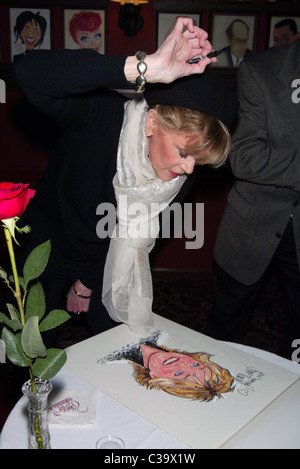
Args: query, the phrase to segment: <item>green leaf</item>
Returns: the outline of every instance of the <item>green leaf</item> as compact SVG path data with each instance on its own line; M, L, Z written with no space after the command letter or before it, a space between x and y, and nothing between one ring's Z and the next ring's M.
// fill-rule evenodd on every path
M62 368L66 361L67 357L65 352L61 350L57 349L48 349L47 354L45 358L38 358L36 359L32 369L34 374L34 376L38 377L42 379L50 379L57 374L60 369Z
M31 358L42 357L46 356L46 348L43 342L39 329L39 320L38 316L31 316L25 324L21 336L21 342L23 350L26 355Z
M15 306L11 304L7 303L6 305L8 309L10 316L12 320L20 320L20 316L19 312Z
M29 366L29 362L22 349L21 342L21 333L13 333L9 328L4 327L2 331L1 339L4 341L5 345L6 354L9 360L13 363L18 366L25 367Z
M8 278L8 275L6 271L1 267L0 268L0 277L1 277L5 280L9 279Z
M40 324L40 331L43 332L47 330L55 328L67 321L71 317L66 311L57 309L51 311Z
M17 318L17 320L9 319L5 314L1 313L0 314L0 323L4 323L6 326L15 331L20 330L22 330L23 327L21 323Z
M34 248L31 252L25 262L23 270L23 275L25 283L25 287L26 289L30 281L35 279L41 275L45 268L47 264L49 257L51 249L51 244L49 240Z
M25 290L24 279L23 277L19 276L18 277L20 286L24 289L22 290ZM13 284L15 285L15 281L13 275L10 275L9 277L9 281Z
M33 316L38 316L40 320L44 316L45 312L45 297L43 288L41 282L35 282L30 288L27 296L26 303L26 312L25 317L26 321Z

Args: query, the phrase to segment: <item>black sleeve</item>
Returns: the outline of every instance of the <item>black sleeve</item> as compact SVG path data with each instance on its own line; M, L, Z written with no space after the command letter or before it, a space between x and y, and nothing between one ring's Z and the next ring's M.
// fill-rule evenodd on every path
M124 72L124 67L127 56L106 56L91 50L45 50L33 51L15 61L13 67L13 74L15 82L28 99L31 102L59 123L63 124L72 107L67 98L100 88L112 88L128 84Z
M33 52L16 60L13 67L13 71L16 82L30 102L63 127L59 140L51 154L45 174L36 188L36 196L30 205L28 214L31 218L29 225L50 236L57 250L70 259L77 255L75 260L78 264L78 276L85 285L92 288L99 284L99 278L109 242L98 240L95 229L98 219L96 215L96 206L102 201L114 201L113 187L111 181L114 174L118 140L123 118L123 99L119 93L108 92L107 88L128 84L124 74L125 56L112 57L104 56L90 50L43 50ZM89 116L85 120L82 116Z

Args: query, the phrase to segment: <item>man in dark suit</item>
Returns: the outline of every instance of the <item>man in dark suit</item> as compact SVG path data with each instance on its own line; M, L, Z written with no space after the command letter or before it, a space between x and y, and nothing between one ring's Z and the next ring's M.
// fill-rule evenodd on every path
M221 54L218 58L217 66L238 67L242 61L246 58L251 54L251 50L247 48L249 36L249 27L244 21L240 19L236 19L230 24L226 30L226 37L229 45L221 50Z
M238 342L242 341L248 321L254 308L257 297L272 259L276 259L282 275L282 283L285 289L287 304L287 325L282 346L278 353L290 359L296 339L300 339L300 274L299 270L300 250L300 136L299 128L300 117L300 39L289 45L271 49L255 54L241 64L238 81L240 108L238 125L234 134L230 162L236 181L229 194L227 206L220 224L214 251L215 262L214 281L216 303L208 322L207 334L216 338Z

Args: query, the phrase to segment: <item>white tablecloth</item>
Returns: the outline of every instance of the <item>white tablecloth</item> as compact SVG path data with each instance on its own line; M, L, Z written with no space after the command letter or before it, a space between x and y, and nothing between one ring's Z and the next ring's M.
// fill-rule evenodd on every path
M107 435L117 436L124 440L126 449L189 449L187 446L130 410L99 391L96 423L78 426L68 426L50 425L51 445L52 449L94 449L98 439ZM300 419L300 383L299 381L273 403L227 444L225 448L275 448L300 449L300 440L298 426ZM27 449L27 398L22 397L11 412L3 428L0 438L0 449ZM63 368L52 381L55 389L91 389L90 385L67 370ZM230 344L240 349L290 370L300 375L300 365L294 363L264 351L236 344Z
M98 394L98 401L96 423L92 424L71 426L50 425L51 447L54 449L95 449L96 442L102 437L108 435L112 435L120 437L125 443L126 449L153 448L187 448L186 446L128 409L99 391ZM0 438L0 449L25 449L28 447L27 434L28 417L27 414L27 400L23 396L18 402L9 416L3 428ZM51 381L54 389L91 389L90 385L63 368Z

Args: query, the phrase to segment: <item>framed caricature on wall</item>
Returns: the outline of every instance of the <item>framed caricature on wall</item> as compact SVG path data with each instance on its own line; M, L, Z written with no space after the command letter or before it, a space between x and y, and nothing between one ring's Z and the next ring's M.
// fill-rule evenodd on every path
M272 16L270 19L269 35L267 47L275 47L289 44L300 38L300 16L296 17L292 16L287 17L285 16Z
M51 40L50 9L15 8L10 8L9 12L10 14L10 32L11 54L11 59L12 61L19 56L24 55L34 49L51 49Z
M105 54L105 10L84 10L64 9L64 47L68 49L91 49L95 50L99 53Z
M176 13L159 13L158 18L157 42L157 47L160 47L164 41L167 35L168 35L175 25L177 17L183 17L187 16L193 19L195 25L199 27L200 21L200 14L196 14Z
M213 64L214 67L229 67L237 68L243 59L255 51L256 16L257 15L240 14L238 15L216 14L213 16L212 39L213 49L221 51L216 64Z

